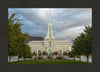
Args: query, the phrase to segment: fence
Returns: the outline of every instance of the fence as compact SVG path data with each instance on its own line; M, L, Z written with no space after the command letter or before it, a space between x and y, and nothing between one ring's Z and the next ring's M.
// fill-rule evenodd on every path
M18 58L18 56L11 56L9 57L8 58L8 62L20 61L27 60L33 60L38 57L35 56L32 56L32 58L22 58L24 57ZM70 60L74 60L74 59L79 61L79 60L87 62L85 61L87 61L87 57L86 56L82 56L79 58L75 57L77 58L71 58L68 56L63 56L63 59ZM89 56L88 61L91 62L92 62L92 56ZM57 56L55 55L51 57L54 59L52 60L55 60ZM44 55L45 56L42 56L44 60L48 57Z

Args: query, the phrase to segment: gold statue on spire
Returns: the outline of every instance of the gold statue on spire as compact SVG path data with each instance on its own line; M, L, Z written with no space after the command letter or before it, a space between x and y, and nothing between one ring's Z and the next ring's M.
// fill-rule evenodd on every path
M49 22L51 22L51 13L49 9Z

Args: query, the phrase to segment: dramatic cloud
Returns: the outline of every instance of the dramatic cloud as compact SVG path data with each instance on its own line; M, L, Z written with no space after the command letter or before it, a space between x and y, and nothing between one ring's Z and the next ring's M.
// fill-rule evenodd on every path
M12 13L16 13L16 16L15 17L19 18L21 23L24 24L21 28L23 33L27 32L32 36L38 36L45 37L48 29L47 30L49 19L49 10L51 13L51 20L53 27L53 32L56 39L57 40L68 40L72 42L72 40L82 32L83 32L84 28L84 26L90 25L91 27L92 23L92 9L90 8L49 8L51 9L47 8L9 8L8 11L9 15L8 18Z

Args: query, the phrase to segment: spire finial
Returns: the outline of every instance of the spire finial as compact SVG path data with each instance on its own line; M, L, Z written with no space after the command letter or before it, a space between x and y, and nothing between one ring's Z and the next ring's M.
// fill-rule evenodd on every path
M51 13L49 9L49 22L51 22Z

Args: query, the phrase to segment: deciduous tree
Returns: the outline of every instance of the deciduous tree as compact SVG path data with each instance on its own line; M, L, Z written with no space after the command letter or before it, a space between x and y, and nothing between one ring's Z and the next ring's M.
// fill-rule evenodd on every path
M29 37L28 33L23 33L21 32L21 28L20 27L24 24L19 23L19 19L15 18L14 19L15 13L13 13L10 17L9 19L8 17L8 54L9 56L13 56L18 55L19 57L23 56L24 57L31 57L32 55L30 51L30 47L29 46L25 44L25 39L26 41Z

